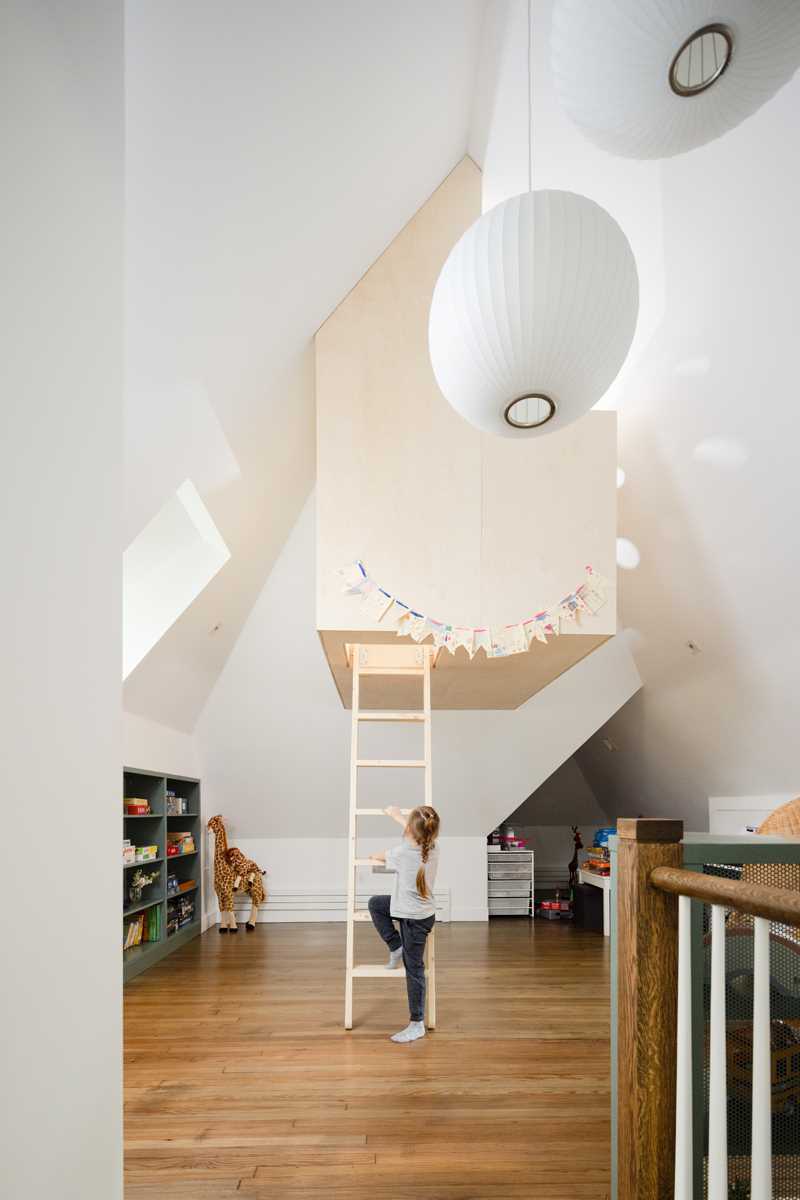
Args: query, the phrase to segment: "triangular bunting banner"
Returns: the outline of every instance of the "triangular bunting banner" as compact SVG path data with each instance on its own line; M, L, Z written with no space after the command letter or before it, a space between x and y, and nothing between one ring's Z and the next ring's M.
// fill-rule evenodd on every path
M574 591L552 606L518 623L494 628L458 626L437 620L411 608L372 579L363 563L358 561L338 571L345 594L360 597L365 617L384 626L394 626L398 637L409 637L417 643L432 638L435 648L443 647L453 654L462 647L471 660L480 649L491 659L527 652L535 640L547 645L548 637L560 635L562 622L578 622L583 614L596 614L607 601L608 582L588 565L584 582Z

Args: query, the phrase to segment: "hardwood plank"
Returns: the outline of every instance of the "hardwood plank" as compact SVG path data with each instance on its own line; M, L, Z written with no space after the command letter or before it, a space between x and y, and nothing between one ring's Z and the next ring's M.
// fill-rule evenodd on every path
M609 954L604 938L569 927L509 919L485 924L450 924L437 927L439 1028L413 1046L395 1046L387 1035L407 1022L404 985L360 980L355 1029L346 1033L342 1027L344 925L263 925L246 938L224 939L209 931L130 984L125 991L126 1200L312 1200L461 1200L606 1200L609 1193ZM365 924L356 929L356 962L376 958L375 933Z

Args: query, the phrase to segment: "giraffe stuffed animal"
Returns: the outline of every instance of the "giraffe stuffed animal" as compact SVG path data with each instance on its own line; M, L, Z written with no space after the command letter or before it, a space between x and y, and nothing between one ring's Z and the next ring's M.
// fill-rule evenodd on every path
M237 847L228 847L225 828L222 816L217 814L208 821L208 828L214 833L215 841L214 868L214 888L218 899L220 912L219 933L238 932L233 909L234 892L241 890L250 895L252 909L245 926L249 932L255 929L259 905L264 902L266 895L262 877L264 873L255 862L246 858Z

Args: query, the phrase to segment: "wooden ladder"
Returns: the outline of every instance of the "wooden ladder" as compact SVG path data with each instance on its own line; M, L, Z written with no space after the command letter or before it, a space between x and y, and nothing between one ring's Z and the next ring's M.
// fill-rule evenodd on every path
M348 662L353 670L349 826L345 1014L344 1027L352 1029L353 978L405 978L405 968L390 970L383 964L354 965L354 921L371 921L369 910L356 910L356 875L359 867L373 865L369 859L357 857L357 822L359 817L385 815L383 808L359 808L358 803L358 777L360 769L379 768L416 768L424 771L424 803L430 806L432 795L431 770L431 673L435 652L433 647L418 645L356 644L347 646ZM359 757L359 724L365 721L422 723L424 736L423 757L419 759L363 759ZM414 676L421 679L423 687L423 709L416 711L362 711L360 707L360 679L366 676ZM434 1029L436 1021L434 930L426 939L425 960L427 983L426 989L425 1016L427 1026Z

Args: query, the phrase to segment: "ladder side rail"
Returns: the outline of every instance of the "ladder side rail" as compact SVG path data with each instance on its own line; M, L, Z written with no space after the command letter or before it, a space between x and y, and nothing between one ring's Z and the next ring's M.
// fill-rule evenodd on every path
M425 647L423 686L424 739L423 757L425 764L424 803L428 806L432 805L431 750L431 671L432 649Z
M345 1029L352 1029L354 942L354 920L356 880L356 820L358 777L358 759L360 682L359 655L357 647L353 660L350 790L349 801L349 822L347 920L346 955Z

